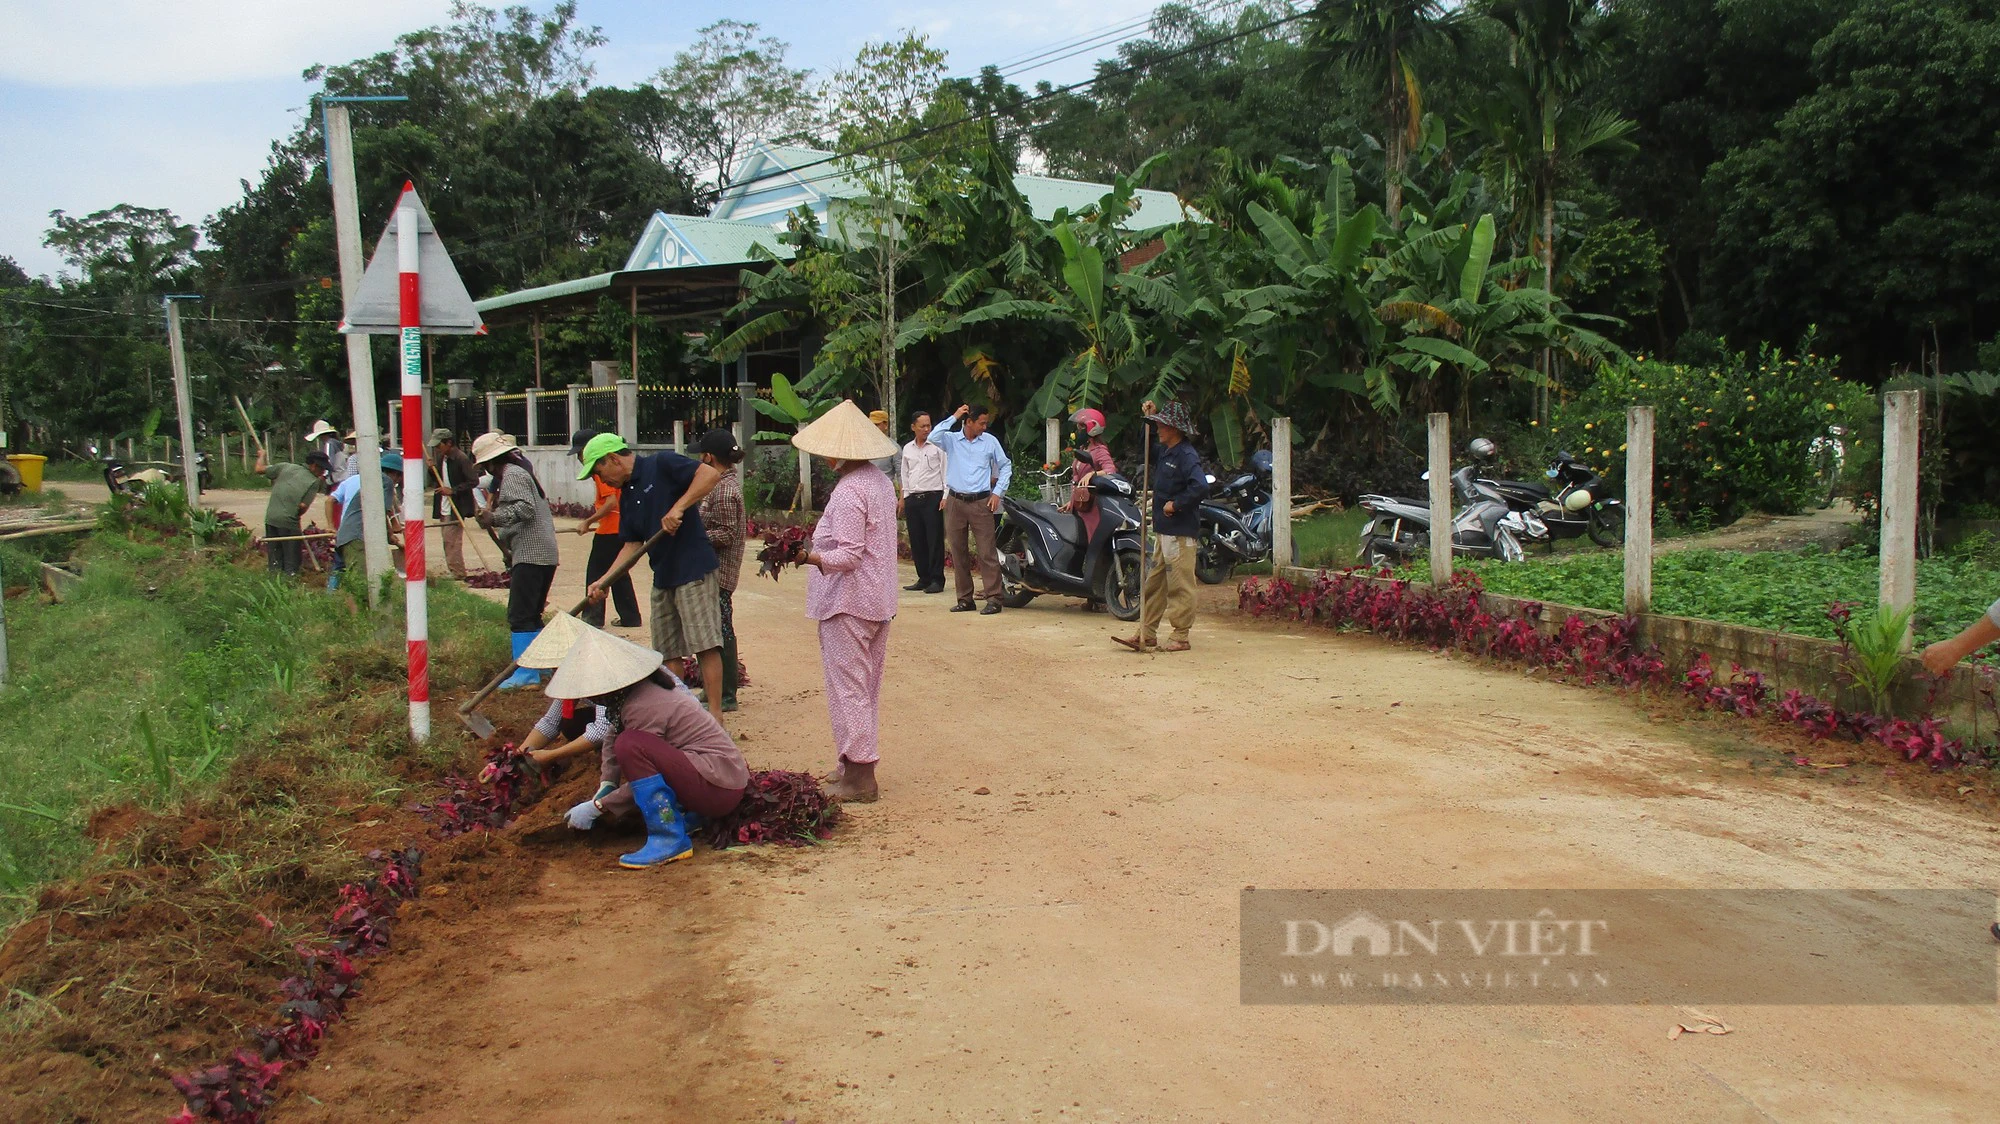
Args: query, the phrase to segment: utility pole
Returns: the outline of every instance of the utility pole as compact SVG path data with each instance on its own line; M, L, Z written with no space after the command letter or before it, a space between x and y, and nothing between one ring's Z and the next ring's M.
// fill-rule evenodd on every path
M200 489L189 380L178 311L177 301L202 299L196 294L167 294L163 299L168 334L182 452L183 480L190 510L198 510L200 506Z
M387 536L386 506L379 470L381 450L370 339L364 335L348 335L345 342L350 372L350 393L361 471L360 494L368 601L371 608L379 607L382 576L391 570L392 561ZM353 159L351 124L345 102L405 101L400 97L322 98L329 174L331 184L344 313L353 300L364 271Z

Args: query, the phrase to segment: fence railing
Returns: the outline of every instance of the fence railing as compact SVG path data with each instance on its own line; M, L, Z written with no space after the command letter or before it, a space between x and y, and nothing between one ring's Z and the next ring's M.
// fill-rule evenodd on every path
M557 391L531 392L529 396L536 422L534 430L535 444L542 446L568 446L572 430L568 390Z
M502 394L494 397L495 416L494 429L512 435L519 443L527 440L527 394Z
M654 385L638 387L638 439L641 444L665 445L673 442L675 422L680 422L684 441L690 445L709 429L733 426L741 405L738 393L734 388Z
M585 389L577 391L577 411L576 428L615 433L618 429L617 388L597 389Z

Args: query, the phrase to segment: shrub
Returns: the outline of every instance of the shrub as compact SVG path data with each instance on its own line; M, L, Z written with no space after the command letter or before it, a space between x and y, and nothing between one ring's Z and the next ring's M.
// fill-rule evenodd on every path
M1861 433L1873 403L1866 388L1836 378L1831 361L1810 353L1791 359L1768 347L1755 358L1739 353L1717 366L1690 366L1643 360L1604 368L1593 386L1557 409L1546 439L1548 446L1567 450L1611 480L1622 482L1626 408L1644 404L1655 408L1656 505L1679 521L1725 523L1750 510L1787 514L1802 510L1814 497L1816 473L1809 447L1833 423Z

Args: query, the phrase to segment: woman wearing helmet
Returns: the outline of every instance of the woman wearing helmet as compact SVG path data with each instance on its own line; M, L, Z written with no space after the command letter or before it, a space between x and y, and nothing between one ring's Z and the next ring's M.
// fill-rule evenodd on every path
M1070 498L1062 509L1078 515L1084 523L1086 544L1095 536L1099 518L1089 487L1090 480L1097 473L1117 473L1117 466L1102 436L1106 425L1104 414L1093 408L1082 408L1073 414L1072 464L1073 488Z

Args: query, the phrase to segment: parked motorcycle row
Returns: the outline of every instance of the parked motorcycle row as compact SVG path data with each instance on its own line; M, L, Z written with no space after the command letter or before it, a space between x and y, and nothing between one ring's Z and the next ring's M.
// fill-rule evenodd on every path
M179 466L130 468L113 453L103 453L93 444L88 447L93 457L100 463L107 488L113 493L138 495L149 485L158 483L177 484L181 480ZM196 452L199 490L207 491L212 485L206 453Z
M1522 560L1527 546L1586 536L1599 546L1614 547L1623 542L1625 513L1622 501L1611 495L1599 476L1564 450L1544 473L1548 483L1503 480L1484 475L1497 458L1497 446L1483 437L1470 443L1471 462L1451 474L1451 491L1458 509L1452 520L1452 545L1454 554L1512 561ZM1398 565L1428 557L1431 539L1431 514L1428 499L1369 494L1358 501L1371 518L1361 531L1359 557L1365 565Z

